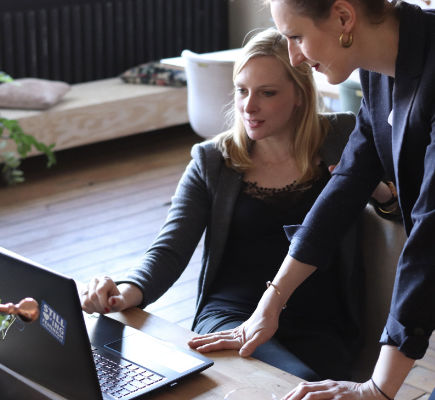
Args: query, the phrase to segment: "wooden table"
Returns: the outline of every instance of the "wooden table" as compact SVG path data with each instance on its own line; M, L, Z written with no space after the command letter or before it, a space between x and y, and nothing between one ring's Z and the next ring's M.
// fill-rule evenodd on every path
M157 400L222 400L225 394L233 389L244 386L257 386L271 390L280 398L303 380L288 373L257 360L250 358L246 359L238 356L237 352L227 350L206 355L215 362L214 366L194 377L181 383L175 388L169 389L151 397ZM179 346L187 348L187 342L195 333L139 309L132 309L121 313L109 314L119 321L134 327L160 339L174 342ZM435 386L435 332L431 338L429 348L424 358L417 361L394 400L427 400Z
M250 358L246 359L239 357L236 351L221 351L206 355L215 362L214 366L174 388L168 390L151 397L152 399L165 400L222 400L226 393L235 388L245 386L257 386L271 390L280 398L303 380L288 373L257 360ZM186 343L195 333L139 309L132 309L122 313L108 314L120 321L161 339L171 341L182 347L188 347ZM427 400L435 386L435 332L431 338L429 348L424 358L417 361L394 400Z
M288 373L257 360L240 358L235 351L223 351L214 353L208 356L214 361L214 365L203 372L187 378L174 387L165 388L155 394L150 394L146 398L152 400L223 400L225 394L234 389L247 386L254 386L270 390L279 398L285 394L303 380ZM193 332L148 313L139 309L133 309L120 313L109 314L111 317L160 339L169 341L187 349L187 341L193 336ZM3 388L10 388L9 392L2 394L6 400L22 398L33 400L68 400L17 374L0 364L0 384Z
M239 357L236 351L228 350L207 354L215 363L212 367L181 382L175 387L165 389L153 395L149 395L146 399L157 400L223 400L225 394L234 389L246 386L255 386L272 391L279 398L296 386L302 379L257 360L250 358ZM182 347L188 348L186 343L195 333L139 309L131 309L121 313L108 314L113 318L142 331L161 340L168 340ZM435 332L431 339L428 351L422 360L417 361L395 399L400 400L428 400L431 393L435 386ZM65 399L36 385L30 383L28 398L39 400L65 400ZM12 384L17 377L3 375L0 367L0 384ZM31 391L32 388L39 388L41 394Z
M279 398L285 394L303 380L288 373L257 360L238 356L237 352L227 350L206 355L213 360L215 364L199 374L180 382L178 386L161 391L155 395L151 395L149 399L168 400L223 400L225 394L234 389L246 386L254 386L270 390ZM195 333L138 309L132 309L121 313L111 314L114 318L160 339L174 342L181 347L187 348L187 342Z

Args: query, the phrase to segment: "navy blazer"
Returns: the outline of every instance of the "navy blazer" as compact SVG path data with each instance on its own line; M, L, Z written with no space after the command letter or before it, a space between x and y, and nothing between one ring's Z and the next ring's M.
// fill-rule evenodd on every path
M298 260L321 268L329 258L332 248L352 220L364 207L370 195L381 178L387 176L396 183L403 220L408 237L398 263L390 311L380 343L395 345L407 356L415 359L423 357L428 345L428 340L435 327L435 12L421 9L402 2L397 8L400 20L398 56L396 62L395 78L367 71L360 71L363 99L356 126L345 149L341 160L329 182L301 226L286 227L287 234L291 239L289 254Z

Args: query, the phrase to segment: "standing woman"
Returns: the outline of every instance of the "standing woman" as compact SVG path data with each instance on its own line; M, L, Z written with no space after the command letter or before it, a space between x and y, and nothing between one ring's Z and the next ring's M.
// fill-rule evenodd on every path
M328 381L300 385L286 397L297 400L310 393L310 399L328 399L338 395L345 399L360 398L393 399L414 363L425 354L431 334L435 328L435 37L435 13L401 2L390 2L382 0L268 0L277 29L287 38L290 58L293 65L305 63L325 75L330 83L337 84L346 80L354 69L359 68L363 93L363 99L356 126L341 159L330 181L301 225L286 227L287 235L292 238L288 254L273 281L275 287L266 290L251 318L232 332L233 342L240 342L240 355L248 355L260 344L266 341L274 334L282 307L301 282L317 269L321 270L330 256L331 250L355 215L363 208L377 183L386 177L395 182L405 228L408 237L398 263L390 311L381 339L382 349L371 379L365 383L339 382ZM211 338L203 351L222 348L216 338Z

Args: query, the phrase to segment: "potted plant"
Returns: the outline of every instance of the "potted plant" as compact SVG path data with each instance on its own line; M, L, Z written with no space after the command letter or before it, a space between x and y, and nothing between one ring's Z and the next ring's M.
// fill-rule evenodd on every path
M56 159L53 152L54 144L47 145L39 141L31 135L24 133L18 121L5 118L0 116L0 173L4 181L9 185L20 183L24 181L24 175L22 170L20 169L21 161L32 149L36 149L47 157L47 167L50 167L56 163ZM0 71L0 84L13 81L10 76ZM9 151L5 150L7 144L11 141L15 142L16 151Z

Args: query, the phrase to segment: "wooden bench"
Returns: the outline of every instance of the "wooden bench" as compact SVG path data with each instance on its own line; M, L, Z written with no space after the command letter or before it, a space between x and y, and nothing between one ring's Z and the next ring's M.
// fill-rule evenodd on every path
M55 150L59 150L158 129L188 123L187 106L187 91L185 87L181 88L125 83L119 78L112 78L71 85L71 89L57 105L47 110L43 111L0 109L0 116L11 119L18 120L25 133L31 134L40 141L48 144L55 143Z

